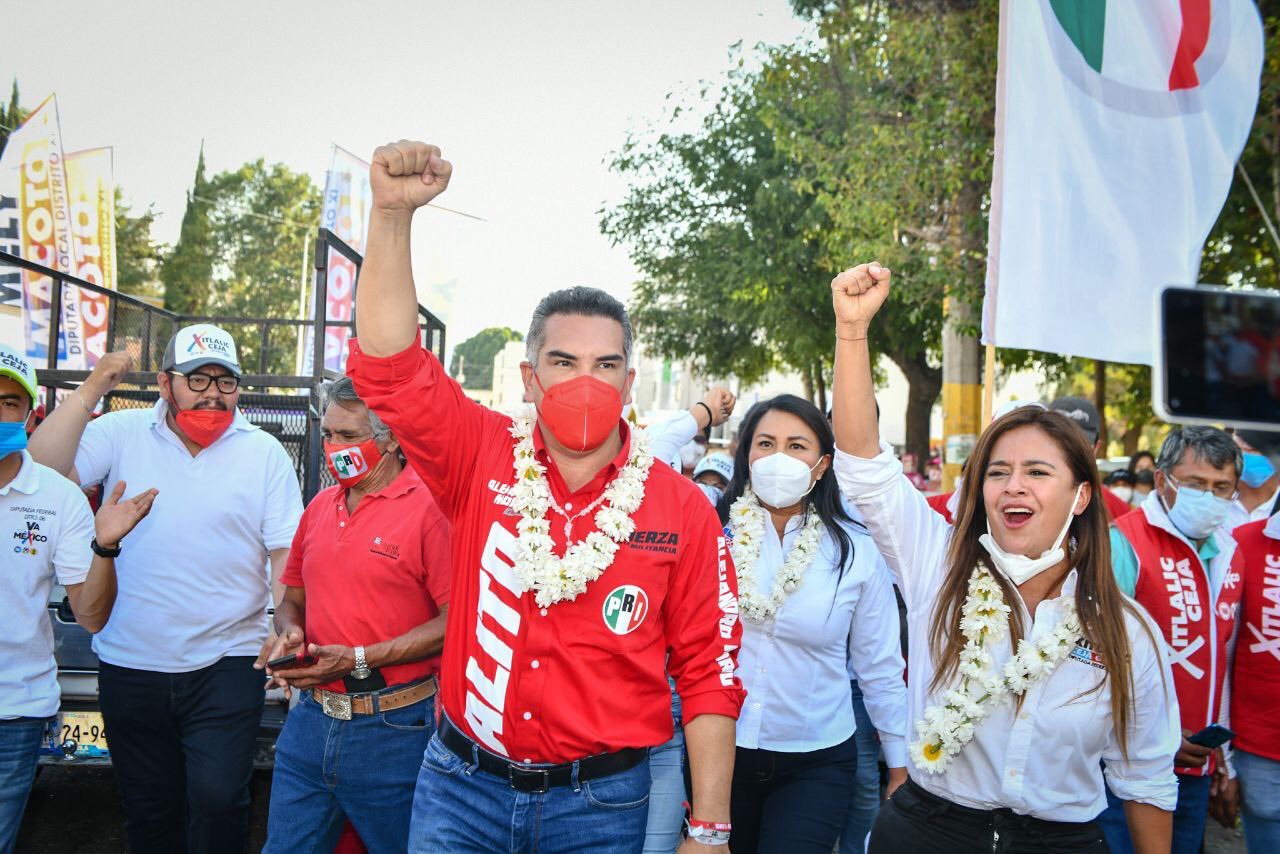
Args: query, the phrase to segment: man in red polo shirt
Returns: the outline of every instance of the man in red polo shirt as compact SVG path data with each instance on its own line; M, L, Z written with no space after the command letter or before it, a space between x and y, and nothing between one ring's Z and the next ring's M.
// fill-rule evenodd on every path
M452 169L434 146L404 141L375 150L371 170L373 208L358 297L359 340L352 342L348 369L362 398L386 420L453 525L454 607L443 661L439 728L427 748L415 798L410 851L639 852L643 843L650 781L646 750L672 738L668 670L681 696L693 787L690 853L727 841L735 723L744 694L734 673L741 630L737 620L736 579L715 512L693 484L651 456L644 433L630 430L620 414L633 382L630 325L623 305L599 290L579 287L550 294L536 309L526 341L530 360L522 366L526 392L538 415L513 419L474 404L420 344L410 254L411 216L445 188Z
M348 377L322 387L322 435L326 460L338 484L320 492L302 514L282 580L287 589L274 617L279 636L270 660L289 655L306 656L298 666L267 667L274 683L305 690L277 741L266 847L267 852L332 851L347 818L372 852L406 850L415 781L428 740L434 731L434 697L444 636L451 571L449 525L416 472L404 465L398 440L376 414L359 399Z

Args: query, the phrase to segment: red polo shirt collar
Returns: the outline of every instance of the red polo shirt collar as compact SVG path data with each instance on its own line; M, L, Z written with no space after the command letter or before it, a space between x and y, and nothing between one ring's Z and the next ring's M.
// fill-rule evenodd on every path
M536 457L547 469L548 479L553 495L559 503L575 496L589 496L593 499L602 492L607 485L625 465L629 459L631 442L631 431L626 421L620 418L618 428L622 443L620 451L614 458L598 471L590 481L574 493L570 493L567 486L547 448L542 433L541 425L536 423L532 438Z

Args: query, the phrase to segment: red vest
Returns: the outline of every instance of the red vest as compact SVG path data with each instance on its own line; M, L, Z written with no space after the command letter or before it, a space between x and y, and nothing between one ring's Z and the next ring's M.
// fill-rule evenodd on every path
M1241 579L1242 567L1238 550L1234 555L1215 604L1208 576L1192 547L1178 537L1149 523L1145 512L1133 512L1114 522L1133 549L1140 565L1134 598L1147 610L1162 631L1170 659L1183 728L1195 733L1219 719L1227 659L1226 648L1233 628L1242 589ZM1212 762L1199 769L1175 768L1176 773L1188 775L1209 775Z
M1234 533L1243 562L1244 590L1240 617L1241 623L1235 652L1230 726L1236 735L1232 746L1275 760L1280 760L1280 659L1280 540L1263 533L1268 521L1264 519L1237 528Z

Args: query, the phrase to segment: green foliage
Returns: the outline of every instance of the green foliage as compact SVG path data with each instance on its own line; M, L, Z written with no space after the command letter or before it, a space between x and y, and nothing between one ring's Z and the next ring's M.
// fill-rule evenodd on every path
M212 279L213 247L208 208L200 199L210 193L205 174L205 162L202 144L192 190L188 192L186 206L177 243L162 265L161 277L164 287L166 308L181 315L200 315L206 313Z
M124 202L122 190L116 186L115 196L116 288L122 293L157 300L163 299L164 290L159 278L159 272L164 256L164 246L152 242L151 231L156 215L151 205L138 216L132 215L132 208Z
M525 340L520 332L506 327L491 327L482 330L457 346L454 350L450 364L450 374L456 377L461 368L465 377L463 387L467 389L486 390L492 388L493 372L493 363L496 356L508 342Z
M18 83L15 77L12 83L10 99L8 105L0 104L0 154L2 154L12 131L17 129L28 117L30 110L23 108L20 103L20 97Z

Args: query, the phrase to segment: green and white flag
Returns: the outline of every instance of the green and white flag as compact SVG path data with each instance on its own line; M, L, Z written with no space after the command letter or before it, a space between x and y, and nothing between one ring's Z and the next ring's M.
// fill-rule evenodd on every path
M1152 362L1155 293L1162 285L1196 283L1201 249L1224 203L1256 110L1263 53L1262 23L1252 0L1002 0L996 115L996 143L983 332L984 343L1124 362Z

